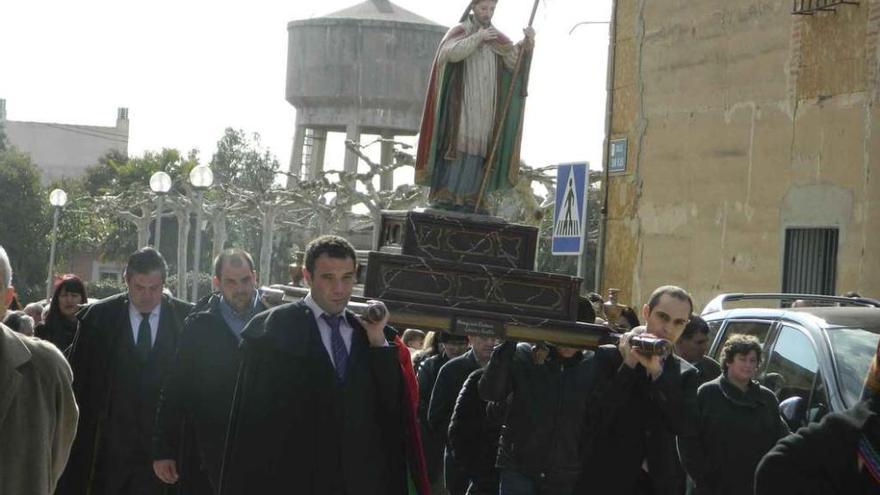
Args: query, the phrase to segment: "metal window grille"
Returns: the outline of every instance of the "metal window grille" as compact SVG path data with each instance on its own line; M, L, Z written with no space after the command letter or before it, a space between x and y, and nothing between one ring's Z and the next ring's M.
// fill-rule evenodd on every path
M822 11L831 12L835 11L838 6L843 5L858 5L859 1L847 0L792 0L792 14L801 15L812 15Z
M782 292L793 293L834 295L836 286L836 274L838 243L838 228L793 228L786 229Z

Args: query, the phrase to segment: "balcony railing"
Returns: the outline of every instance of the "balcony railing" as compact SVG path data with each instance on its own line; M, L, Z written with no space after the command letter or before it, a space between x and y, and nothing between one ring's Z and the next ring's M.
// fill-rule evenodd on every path
M845 0L792 0L792 14L797 15L813 15L819 12L832 12L836 11L837 7L843 5L858 5L859 1Z

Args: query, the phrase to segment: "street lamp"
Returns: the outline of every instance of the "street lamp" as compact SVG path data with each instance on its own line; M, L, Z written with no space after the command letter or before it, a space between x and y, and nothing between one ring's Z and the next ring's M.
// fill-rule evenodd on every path
M608 25L612 21L583 21L577 23L573 25L569 32L569 36L579 27L583 25Z
M49 196L49 202L54 209L52 235L46 287L46 300L48 301L52 294L52 286L57 236L57 227L61 209L67 202L67 193L61 189L54 189Z
M213 181L213 171L206 165L199 165L192 169L189 175L189 179L192 186L195 191L196 201L196 226L194 248L193 273L192 286L192 298L195 303L198 299L198 277L200 261L201 237L202 211L202 199L204 191L212 185Z
M163 210L164 196L170 191L172 184L170 176L166 173L162 171L158 171L151 176L150 181L150 188L157 196L157 218L156 222L154 247L161 252L161 226Z

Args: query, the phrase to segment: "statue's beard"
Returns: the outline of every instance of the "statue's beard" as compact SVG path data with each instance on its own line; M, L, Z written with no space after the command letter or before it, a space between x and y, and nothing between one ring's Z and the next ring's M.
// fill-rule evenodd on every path
M492 18L490 17L481 17L475 14L474 18L479 26L485 28L487 28L491 26L491 22Z

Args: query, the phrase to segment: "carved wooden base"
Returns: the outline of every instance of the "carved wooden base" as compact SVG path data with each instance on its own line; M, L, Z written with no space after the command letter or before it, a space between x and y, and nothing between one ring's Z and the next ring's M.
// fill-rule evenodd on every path
M538 234L538 228L508 223L498 218L432 210L415 210L411 211L387 211L382 214L381 233L377 247L379 251L400 253L406 255L465 263L471 263L529 270L534 269Z
M513 315L576 321L578 291L581 280L575 277L468 263L459 263L437 259L371 252L369 256L367 275L363 293L365 297L391 301L411 302L453 308L464 308Z

